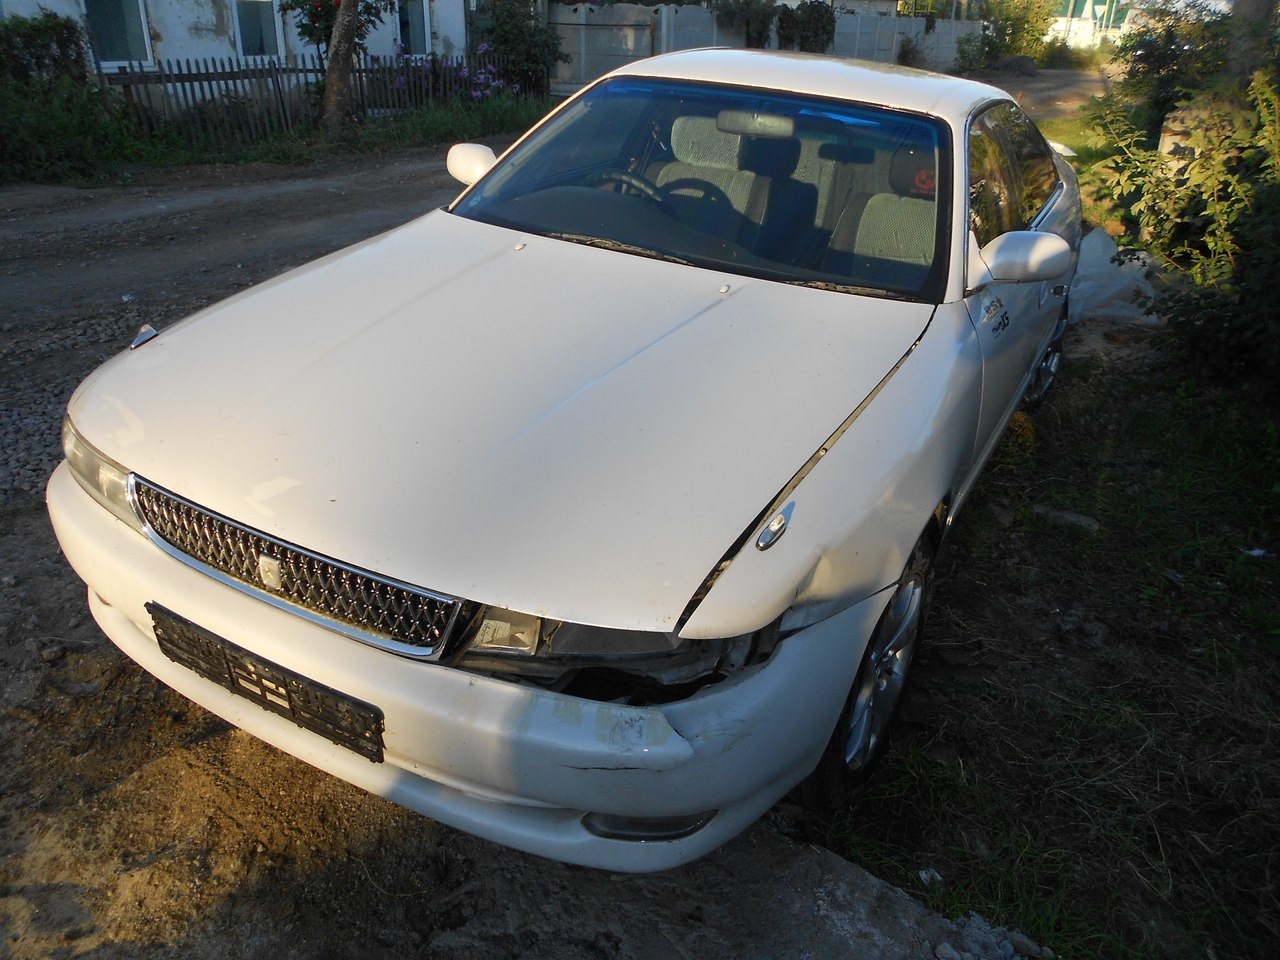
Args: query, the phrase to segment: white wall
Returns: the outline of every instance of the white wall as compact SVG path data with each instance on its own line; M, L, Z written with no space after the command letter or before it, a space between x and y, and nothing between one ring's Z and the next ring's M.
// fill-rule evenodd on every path
M742 46L744 39L741 29L725 29L705 7L664 5L651 7L620 3L604 6L582 3L549 5L549 21L560 35L562 50L573 58L569 64L557 64L552 80L557 93L570 91L625 63L653 54L706 46ZM930 68L944 70L955 65L956 38L982 31L978 21L935 20L933 30L928 30L926 19L889 16L884 11L892 9L892 0L856 0L839 8L832 51L835 55L895 63L903 37L910 37Z
M81 18L82 12L77 0L0 0L4 16L18 16L32 18L39 16L44 9L52 13L77 19Z
M238 53L234 15L234 0L143 0L153 60L237 57ZM466 0L432 0L439 34L434 40L435 52L447 55L460 54L466 50ZM36 17L44 9L85 23L84 9L81 0L1 0L3 16ZM381 56L393 56L399 31L397 14L393 11L371 33L367 43L369 53ZM300 38L293 25L294 15L289 13L280 32L285 56L316 53L315 48Z

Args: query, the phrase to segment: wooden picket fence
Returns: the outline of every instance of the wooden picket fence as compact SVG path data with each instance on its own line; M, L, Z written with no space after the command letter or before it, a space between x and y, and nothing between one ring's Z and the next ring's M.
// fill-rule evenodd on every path
M319 113L323 63L317 55L293 57L288 63L230 58L209 58L133 63L98 72L99 83L119 92L140 133L151 136L165 131L189 143L224 147L256 143L316 123ZM502 63L490 55L465 57L364 57L353 70L354 101L359 116L378 116L456 100L479 100L502 91L523 92L518 79L509 78Z

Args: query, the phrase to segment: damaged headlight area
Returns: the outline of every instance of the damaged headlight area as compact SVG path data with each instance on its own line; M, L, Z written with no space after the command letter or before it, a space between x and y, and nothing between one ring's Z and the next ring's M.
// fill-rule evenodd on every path
M685 640L674 633L604 628L559 621L492 607L480 607L474 616L457 652L449 659L452 666L530 681L548 689L593 700L640 705L677 701L754 663L765 660L774 647L778 634L776 622L750 634L720 639Z
M137 531L142 532L142 523L132 505L129 486L129 473L124 467L107 457L86 441L75 428L69 417L64 417L62 427L62 443L64 456L75 479L90 496L115 516Z

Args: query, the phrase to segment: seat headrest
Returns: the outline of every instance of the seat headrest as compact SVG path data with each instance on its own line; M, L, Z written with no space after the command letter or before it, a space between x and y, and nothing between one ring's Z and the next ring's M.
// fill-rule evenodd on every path
M737 170L741 139L740 135L719 131L715 117L683 116L674 120L671 133L671 150L678 162L693 166Z
M905 145L898 148L892 157L889 174L890 186L893 191L901 196L929 200L935 199L937 181L935 156L933 150L925 147L909 145Z
M799 162L801 151L800 140L792 138L784 138L748 137L743 141L741 149L741 164L743 169L750 170L758 175L781 179L789 178L795 171Z

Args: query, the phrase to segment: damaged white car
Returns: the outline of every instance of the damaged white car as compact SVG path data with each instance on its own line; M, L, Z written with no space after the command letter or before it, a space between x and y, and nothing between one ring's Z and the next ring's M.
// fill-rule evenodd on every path
M835 59L722 50L668 54L615 71L567 102L498 160L482 145L454 147L448 168L469 187L452 205L218 304L107 362L74 393L64 426L65 461L50 479L47 500L57 533L105 633L145 669L225 719L327 771L455 827L537 854L614 870L660 870L703 855L742 830L817 766L859 772L877 753L921 631L934 552L1017 404L1040 396L1054 374L1081 222L1076 178L1005 93L965 80Z

